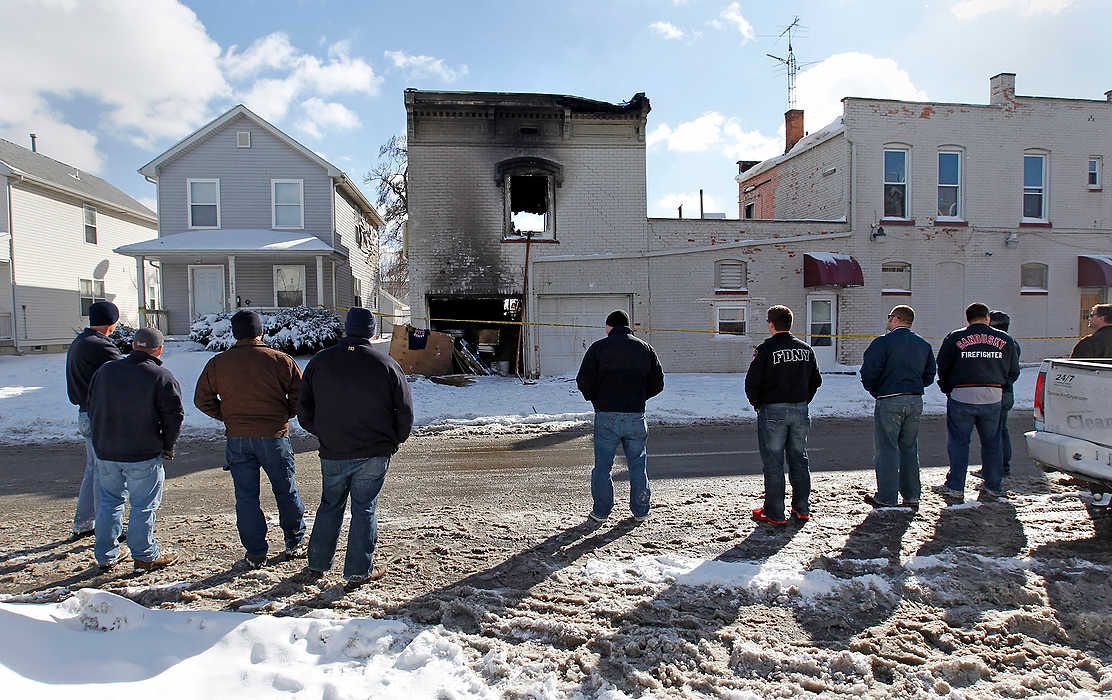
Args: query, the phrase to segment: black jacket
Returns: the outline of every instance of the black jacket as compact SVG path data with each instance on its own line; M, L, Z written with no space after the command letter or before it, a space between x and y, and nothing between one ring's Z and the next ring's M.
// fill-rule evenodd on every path
M1112 326L1104 326L1078 341L1069 357L1082 359L1087 358L1112 358Z
M865 351L860 375L863 387L875 397L904 394L922 395L925 387L930 385L934 380L936 369L934 354L929 343L909 328L899 327L873 340Z
M810 403L821 384L821 378L814 353L810 346L787 332L779 332L761 343L754 351L754 357L745 376L745 391L750 404L756 409L765 404L778 403Z
M303 374L297 406L299 425L319 438L321 458L337 460L358 459L392 455L409 436L413 422L413 403L406 377L393 358L375 352L366 338L344 337L334 346L321 351L310 360Z
M72 342L67 352L66 371L68 396L71 403L78 406L81 411L87 410L90 383L95 372L104 364L110 361L121 359L123 355L115 345L104 334L87 327Z
M92 439L97 457L104 460L124 462L137 462L152 459L172 449L179 435L184 416L180 387L170 371L156 357L137 350L122 359L106 363L95 374L90 386L88 411L92 429Z
M586 400L592 402L595 411L610 412L644 413L647 400L661 393L664 387L664 374L654 349L645 341L633 335L630 327L614 327L606 338L597 341L590 346L584 356L576 379L578 387Z
M954 388L962 386L987 386L1007 389L1020 375L1018 344L1008 334L985 324L972 324L967 327L950 332L942 342L937 356L938 374L938 384L943 393L948 395Z

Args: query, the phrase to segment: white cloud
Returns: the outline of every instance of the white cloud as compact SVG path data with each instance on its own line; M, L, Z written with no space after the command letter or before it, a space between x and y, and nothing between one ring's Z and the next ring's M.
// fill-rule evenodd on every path
M803 109L806 127L809 132L828 124L843 113L841 98L849 96L922 101L928 99L926 92L916 87L907 72L901 69L893 59L875 57L864 53L849 52L833 55L814 66L800 73L797 80L797 100L799 108Z
M393 64L397 68L402 71L411 79L418 79L431 77L450 83L470 73L466 63L454 68L445 64L443 59L422 55L412 55L400 50L396 51L387 50L383 53Z
M693 120L681 123L673 128L666 124L658 125L647 137L647 146L651 148L662 145L672 152L701 152L716 150L734 159L751 159L760 160L777 154L782 151L782 138L767 137L756 130L745 130L736 118L728 118L719 112L711 111Z
M658 21L649 25L650 29L661 35L664 39L682 39L685 35L684 31L667 21Z
M1005 10L1021 13L1025 16L1031 16L1047 14L1056 15L1075 4L1076 0L960 0L951 6L952 13L960 19L965 20Z
M299 53L290 42L288 35L283 32L276 32L256 40L244 53L237 52L237 45L230 46L224 54L223 61L228 77L235 79L250 78L267 69L273 70L291 67Z
M653 202L650 211L650 216L659 217L674 218L678 216L678 208L682 203L685 218L699 218L699 192L694 192L674 192L666 194ZM704 212L726 212L727 216L731 216L722 206L717 198L704 191L703 200L703 206ZM732 216L736 216L736 205L734 205L735 212Z
M316 138L322 138L322 129L330 129L349 130L361 125L359 118L354 112L342 104L335 102L326 102L317 97L312 97L302 102L301 106L304 112L304 117L297 123L297 127Z
M752 25L741 13L740 3L733 2L722 11L717 19L711 20L711 25L718 29L735 28L742 36L743 44L754 40L756 37L755 31Z

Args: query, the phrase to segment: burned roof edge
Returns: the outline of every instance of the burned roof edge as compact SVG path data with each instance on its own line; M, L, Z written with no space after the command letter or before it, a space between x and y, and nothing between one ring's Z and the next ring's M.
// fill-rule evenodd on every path
M612 103L569 95L537 93L483 92L455 91L427 91L407 88L404 99L408 110L415 106L476 107L497 107L520 108L527 107L558 110L567 109L577 113L646 114L651 110L650 101L643 92L636 93L630 100L620 103Z

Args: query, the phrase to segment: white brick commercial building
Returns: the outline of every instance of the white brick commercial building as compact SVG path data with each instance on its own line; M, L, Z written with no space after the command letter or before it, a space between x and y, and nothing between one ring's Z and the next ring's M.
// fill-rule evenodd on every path
M849 235L829 249L851 257L861 269L863 286L809 286L810 305L824 297L834 301L832 328L840 334L870 334L882 330L888 308L907 302L917 310L916 331L935 338L964 323L963 306L977 300L1012 314L1011 333L1020 339L1068 335L1069 339L1021 340L1025 361L1067 353L1077 335L1087 333L1084 312L1094 303L1108 301L1112 276L1112 191L1104 190L1105 162L1112 153L1112 101L1015 96L1015 75L1003 74L991 78L989 104L925 103L846 97L841 119L802 139L802 114L788 113L788 153L761 163L739 162L739 210L745 227L812 219L844 218ZM839 362L857 365L868 339L835 339L832 352ZM754 267L783 265L787 257L766 251L747 258Z

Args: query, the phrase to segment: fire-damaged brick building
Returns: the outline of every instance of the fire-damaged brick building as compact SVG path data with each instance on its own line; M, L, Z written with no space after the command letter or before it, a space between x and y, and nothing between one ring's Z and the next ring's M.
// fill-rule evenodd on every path
M804 280L830 285L843 284L844 262L832 254L852 234L843 214L822 219L765 222L716 219L659 219L646 217L645 135L650 105L643 93L619 104L559 95L515 93L405 91L409 156L409 224L407 245L412 285L410 303L416 326L429 316L431 328L464 335L492 360L513 363L520 347L517 327L492 322L525 320L520 357L526 374L574 374L587 346L602 335L605 315L617 307L628 311L637 332L655 346L667 371L722 372L745 370L752 355L752 346L767 335L763 317L766 307L783 302L800 311L807 297ZM798 322L817 332L829 332L831 319L820 315Z

